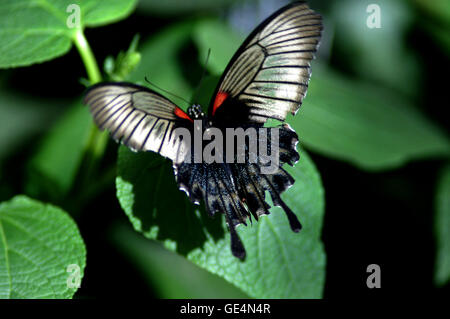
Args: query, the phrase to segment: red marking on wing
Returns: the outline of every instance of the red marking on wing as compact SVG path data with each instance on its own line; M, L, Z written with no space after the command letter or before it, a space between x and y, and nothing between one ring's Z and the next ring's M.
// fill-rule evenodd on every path
M213 106L212 115L214 115L216 111L223 103L227 98L229 95L228 93L219 91L216 96Z
M194 121L183 111L183 110L178 107L176 107L174 111L174 114L178 117L184 119L186 119L192 122Z

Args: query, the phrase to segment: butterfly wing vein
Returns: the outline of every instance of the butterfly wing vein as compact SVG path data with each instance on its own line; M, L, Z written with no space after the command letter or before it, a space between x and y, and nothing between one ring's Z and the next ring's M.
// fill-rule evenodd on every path
M244 106L250 108L247 119L252 122L261 123L267 122L268 117L284 121L288 113L295 114L299 108L306 93L310 76L310 63L313 58L318 46L322 28L321 17L304 4L291 7L267 22L246 40L233 58L218 87L217 92L226 92L232 97L242 101Z

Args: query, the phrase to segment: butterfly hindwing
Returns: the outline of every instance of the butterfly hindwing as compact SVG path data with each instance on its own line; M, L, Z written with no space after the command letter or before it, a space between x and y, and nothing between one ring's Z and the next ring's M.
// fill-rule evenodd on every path
M220 80L213 99L210 104L209 113L217 122L225 122L232 121L263 123L270 118L284 121L288 113L295 114L301 104L306 92L310 76L310 63L313 58L320 40L322 27L321 16L313 11L304 3L294 3L281 9L263 22L243 43L231 60Z
M173 131L182 123L187 124L191 121L188 115L174 104L157 93L143 87L127 83L103 83L90 87L85 96L84 103L89 106L95 122L99 128L108 130L116 141L120 141L131 149L137 151L154 151L174 161L178 160L181 142Z

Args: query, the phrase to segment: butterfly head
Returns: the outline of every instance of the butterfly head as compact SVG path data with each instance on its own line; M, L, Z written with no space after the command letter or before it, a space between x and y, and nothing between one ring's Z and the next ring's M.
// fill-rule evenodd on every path
M188 108L187 112L189 116L190 117L195 120L196 119L200 119L204 117L205 115L203 112L202 107L199 105L193 105Z

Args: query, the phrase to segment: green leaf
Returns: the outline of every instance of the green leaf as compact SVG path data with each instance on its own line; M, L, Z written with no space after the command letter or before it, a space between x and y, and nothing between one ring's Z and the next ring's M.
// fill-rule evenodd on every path
M86 27L93 27L111 23L126 17L134 8L136 0L83 0L75 2L71 0L4 0L0 9L0 68L24 66L49 60L62 55L70 49L72 40L77 30ZM75 26L71 22L77 22L73 18L76 13L69 5L78 5L80 9L79 27Z
M105 59L104 66L105 73L107 74L110 81L114 81L118 82L123 81L128 78L129 73L130 73L136 68L139 63L141 59L141 55L136 49L139 40L139 36L135 35L132 41L128 50L124 52L120 51L116 59L111 56L109 56Z
M288 117L288 121L296 130L300 138L300 144L309 149L327 156L347 161L363 169L374 170L392 169L414 159L450 154L450 145L447 137L442 131L415 109L410 101L390 90L358 81L353 81L327 69L313 61L312 76L308 93L298 114L294 117ZM207 68L214 74L221 73L240 43L232 32L220 22L202 21L196 25L194 39L201 53L205 54L211 47L211 57ZM230 47L224 50L223 43L227 43Z
M260 298L319 298L322 294L325 270L325 256L320 238L324 206L323 191L319 175L306 153L302 152L300 162L293 168L286 168L297 181L283 196L284 200L298 215L305 227L299 234L293 233L283 212L277 207L271 208L271 214L246 227L237 227L247 251L247 258L243 263L230 254L230 240L223 216L212 218L206 215L203 205L199 207L189 203L184 193L177 189L170 162L153 153L133 153L124 147L120 147L118 160L117 195L121 205L136 230L143 233L146 237L160 241L168 248L176 251L203 268L224 278L238 287L251 297Z
M414 97L420 92L420 63L411 52L406 44L407 33L411 27L413 15L410 5L403 1L397 1L381 0L375 2L380 8L380 28L368 28L367 21L375 12L366 12L368 6L375 3L373 0L346 0L333 3L331 16L334 21L335 39L334 50L338 51L340 55L345 57L343 63L347 63L345 67L349 69L361 79L374 81L381 84L401 91Z
M224 23L214 19L207 20L201 20L196 23L193 33L193 38L200 51L199 61L202 63L206 60L208 50L211 49L211 53L207 65L208 70L214 74L221 74L233 55L239 47L243 40L243 37L239 36L226 25Z
M392 169L412 160L445 155L450 155L450 144L444 133L422 114L407 100L389 90L348 79L339 74L313 64L313 74L305 101L301 109L291 122L299 135L301 144L310 149L328 156L348 161L361 168L371 170Z
M11 200L0 204L0 299L9 298L71 298L77 290L74 279L83 277L86 260L86 253L84 244L76 225L66 212L57 207L42 203L23 196L17 196ZM73 271L78 266L79 274ZM73 270L68 265L76 265Z
M26 188L28 193L34 197L47 198L56 201L65 196L70 189L73 183L84 154L86 143L90 132L91 118L88 109L84 106L79 104L75 104L50 131L45 137L28 164L28 178Z
M161 15L184 14L191 12L195 12L207 10L211 10L226 6L237 2L237 0L218 0L214 1L206 0L192 0L188 1L180 0L166 0L162 1L156 0L141 0L139 2L138 11L154 15L156 14Z
M450 26L450 2L446 0L436 0L432 1L422 0L414 0L413 2L417 5L419 10L423 10L427 13L433 17L433 20L437 20L442 23L447 24L445 25Z
M112 234L114 244L119 247L121 252L136 265L145 278L156 292L158 298L173 299L179 299L186 298L190 299L203 298L233 298L237 299L248 298L241 290L235 287L223 279L204 270L190 262L181 256L164 248L157 242L147 240L134 231L129 227L120 226L113 229Z
M435 269L435 283L439 286L445 285L450 279L450 165L447 165L442 173L437 187L435 221L434 223L437 249Z
M82 25L88 27L97 27L113 23L123 19L133 12L137 4L138 0L81 0L79 2L81 9L81 15ZM70 0L65 0L67 4L74 3ZM64 10L68 6L60 5ZM55 2L62 2L59 0L52 0Z

